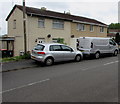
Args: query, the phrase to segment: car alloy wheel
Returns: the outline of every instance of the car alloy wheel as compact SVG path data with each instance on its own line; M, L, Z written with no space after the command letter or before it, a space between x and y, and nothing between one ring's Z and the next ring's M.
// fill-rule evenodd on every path
M118 52L116 49L114 52L114 56L117 56Z
M98 51L95 55L95 58L98 59L100 58L100 53Z
M49 66L53 64L53 59L51 58L47 58L45 62L45 65Z
M76 63L77 62L81 61L81 56L79 55L77 55L75 59Z

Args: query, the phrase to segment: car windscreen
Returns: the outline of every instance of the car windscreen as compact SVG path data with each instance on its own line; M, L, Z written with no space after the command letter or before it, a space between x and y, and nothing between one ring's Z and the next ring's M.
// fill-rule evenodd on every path
M38 50L43 51L45 46L43 45L38 44L38 45L34 47L34 50Z

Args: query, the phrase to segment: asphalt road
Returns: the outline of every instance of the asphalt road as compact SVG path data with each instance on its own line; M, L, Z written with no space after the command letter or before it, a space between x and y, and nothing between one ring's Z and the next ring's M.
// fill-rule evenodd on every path
M38 65L37 67L24 69L25 70L20 70L8 72L6 72L2 74L3 87L3 92L0 92L1 95L2 93L3 101L4 102L118 102L118 57L104 57L106 58L88 60L84 60L80 62L74 62L58 63L52 66L46 67L42 67Z

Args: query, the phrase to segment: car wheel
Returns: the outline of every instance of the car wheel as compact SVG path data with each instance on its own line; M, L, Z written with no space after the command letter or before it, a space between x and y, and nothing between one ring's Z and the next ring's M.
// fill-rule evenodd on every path
M113 55L116 56L117 56L118 52L119 51L115 50Z
M98 59L100 58L100 53L98 52L95 53L95 58Z
M45 65L49 66L53 64L54 62L55 61L51 58L47 58L45 61Z
M80 62L81 60L81 56L79 55L78 54L75 58L76 63L77 62Z

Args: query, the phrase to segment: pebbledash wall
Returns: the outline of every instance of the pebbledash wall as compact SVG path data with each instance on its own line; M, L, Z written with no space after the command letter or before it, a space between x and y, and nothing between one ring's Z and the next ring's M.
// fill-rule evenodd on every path
M107 25L103 23L96 20L83 17L76 16L69 14L60 13L51 11L38 9L36 8L26 7L26 25L27 43L27 51L31 51L36 44L40 42L52 42L55 40L53 39L63 38L65 43L68 45L70 45L70 39L74 37L75 38L86 36L95 37L107 37ZM13 36L15 37L14 46L14 55L16 56L20 55L20 52L24 52L24 45L23 20L23 15L22 6L16 5L15 5L6 19L8 22L8 36ZM53 23L54 19L59 26L59 21L62 21L63 24L62 25L64 27L60 28L55 28L53 27ZM43 19L40 19L45 21L40 21L39 22L43 23L44 22L44 26L43 27L39 27L38 24L39 17ZM83 30L79 29L79 23L81 27L81 25L85 25L82 27L84 28ZM92 31L90 31L90 27L92 24ZM80 18L83 21L79 21ZM75 19L76 17L77 21L73 19ZM50 15L47 14L52 14ZM102 28L102 32L101 30ZM51 37L48 37L49 36Z

